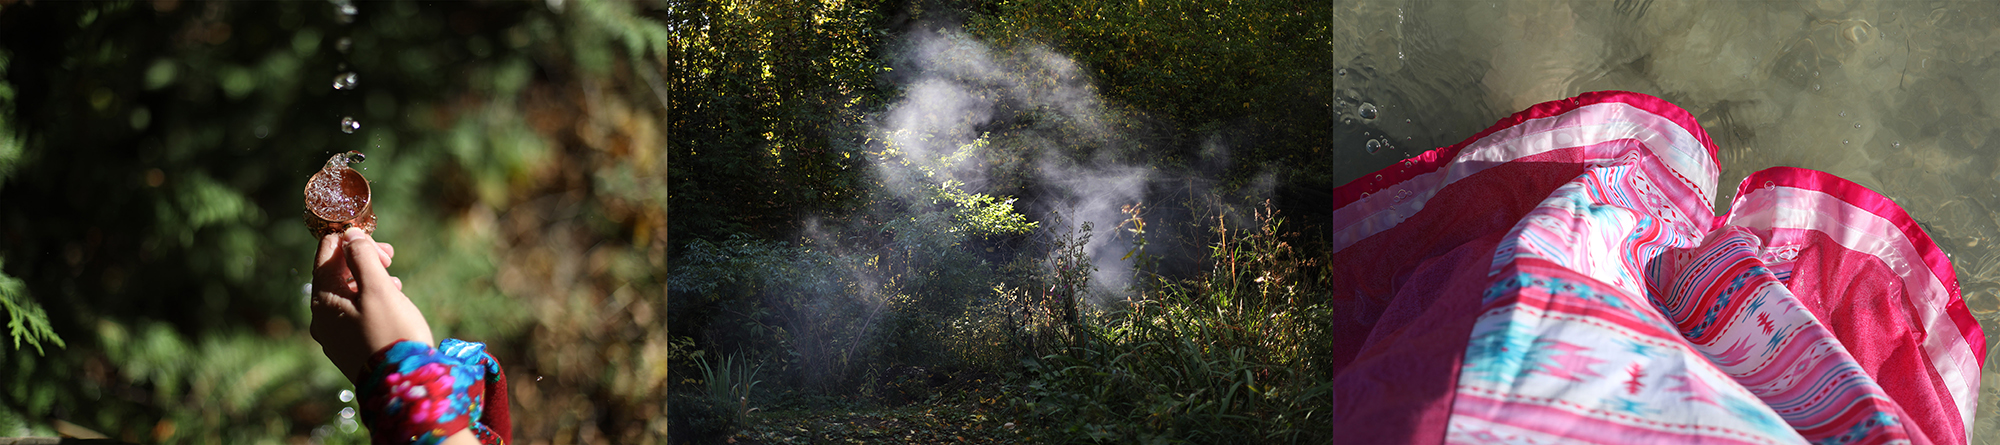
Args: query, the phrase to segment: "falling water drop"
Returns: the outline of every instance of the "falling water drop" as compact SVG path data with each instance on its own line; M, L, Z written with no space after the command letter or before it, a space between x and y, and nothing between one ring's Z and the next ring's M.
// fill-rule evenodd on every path
M346 72L336 76L333 82L333 88L337 90L350 90L358 87L358 74L351 72Z
M1378 116L1379 112L1376 106L1371 103L1364 102L1359 106L1358 111L1359 116L1365 119L1374 119Z
M345 24L352 23L359 12L351 0L332 0L336 14L336 18L340 23Z
M337 52L344 54L348 53L352 46L352 40L347 37L342 37L337 40L335 44L335 48Z
M1366 143L1366 149L1369 154L1374 154L1378 152L1382 147L1382 143L1378 140L1374 139L1369 139Z
M344 117L340 124L340 128L343 133L352 134L360 128L360 123L352 117Z

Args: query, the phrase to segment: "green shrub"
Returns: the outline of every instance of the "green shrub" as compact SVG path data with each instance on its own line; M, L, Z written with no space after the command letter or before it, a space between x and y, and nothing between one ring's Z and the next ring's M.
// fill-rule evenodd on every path
M1323 360L1312 346L1323 331L1317 322L1329 315L1322 307L1306 304L1312 286L1294 280L1299 269L1311 263L1292 254L1280 219L1267 210L1253 213L1258 227L1230 232L1219 218L1211 272L1183 283L1154 283L1144 295L1119 308L1084 312L1076 324L1076 341L1043 356L1024 360L1025 375L1015 406L1041 422L1049 438L1059 442L1165 443L1170 442L1211 443L1255 438L1258 443L1327 442L1330 438L1330 377L1310 364Z

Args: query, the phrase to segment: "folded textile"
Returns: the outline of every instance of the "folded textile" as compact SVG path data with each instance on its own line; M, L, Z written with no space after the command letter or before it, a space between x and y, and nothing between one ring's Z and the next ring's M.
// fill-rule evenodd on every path
M1746 177L1725 215L1712 215L1719 171L1716 147L1687 112L1658 98L1630 92L1598 92L1533 106L1458 144L1427 152L1334 190L1335 301L1345 315L1331 322L1337 335L1334 425L1344 436L1371 443L1883 443L1967 443L1984 357L1984 334L1962 301L1950 260L1899 206L1875 192L1827 173L1781 166Z

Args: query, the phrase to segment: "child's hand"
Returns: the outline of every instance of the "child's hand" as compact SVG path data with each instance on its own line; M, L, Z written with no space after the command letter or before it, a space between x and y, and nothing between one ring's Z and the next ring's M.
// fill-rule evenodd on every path
M350 228L344 233L330 234L322 238L314 263L311 306L313 315L311 334L321 345L325 354L351 382L358 384L369 356L399 340L409 340L435 346L430 329L422 314L402 292L402 282L385 271L394 256L394 248L387 243L377 243L361 230Z

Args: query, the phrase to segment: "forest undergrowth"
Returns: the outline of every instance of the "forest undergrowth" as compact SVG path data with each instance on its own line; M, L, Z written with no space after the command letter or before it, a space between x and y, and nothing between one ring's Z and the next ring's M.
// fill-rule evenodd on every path
M913 356L875 348L866 363L804 379L774 369L799 367L803 354L754 348L693 350L692 339L682 339L677 361L699 368L677 381L672 420L678 441L749 443L811 443L884 440L923 443L1214 443L1251 439L1259 443L1323 443L1330 440L1330 377L1321 322L1328 314L1320 303L1315 261L1292 247L1303 237L1285 230L1284 221L1267 203L1251 210L1243 225L1231 225L1230 209L1211 210L1205 272L1178 280L1152 273L1145 245L1145 220L1138 206L1126 207L1129 217L1114 234L1133 237L1136 284L1109 302L1091 292L1091 258L1080 249L1094 235L1087 224L1068 231L1040 230L1034 234L1048 240L1029 260L1006 266L987 291L958 296L968 302L946 329L888 331L859 341L887 344L942 345L944 354ZM760 263L785 260L782 246L744 244L733 247L743 262ZM810 342L774 329L762 331L775 344ZM891 319L911 307L892 303L884 310ZM791 261L810 253L793 249Z

